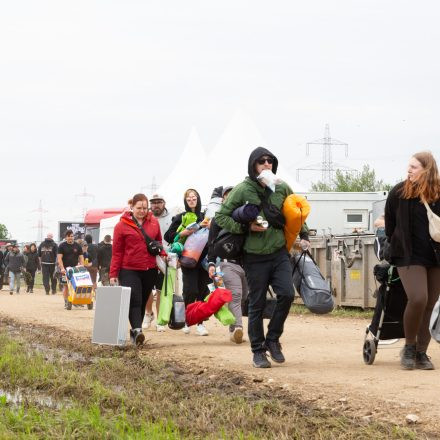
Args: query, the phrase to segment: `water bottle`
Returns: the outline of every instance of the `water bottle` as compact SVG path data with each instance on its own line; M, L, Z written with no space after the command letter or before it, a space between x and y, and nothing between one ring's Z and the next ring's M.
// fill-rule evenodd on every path
M214 283L215 287L220 288L225 288L223 277L224 273L220 271L220 267L218 267L217 266L216 271L214 274Z

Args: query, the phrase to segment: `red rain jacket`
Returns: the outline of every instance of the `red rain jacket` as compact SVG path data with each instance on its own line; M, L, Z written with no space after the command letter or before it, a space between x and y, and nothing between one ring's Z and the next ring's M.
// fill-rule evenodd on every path
M110 278L117 278L119 274L120 269L139 270L146 270L157 267L156 262L156 257L151 255L148 251L145 240L141 232L131 217L131 212L124 212L120 220L114 229L112 256L110 268ZM162 238L158 221L150 211L146 217L142 226L146 233L151 239L156 240L162 243ZM165 250L160 255L166 255Z

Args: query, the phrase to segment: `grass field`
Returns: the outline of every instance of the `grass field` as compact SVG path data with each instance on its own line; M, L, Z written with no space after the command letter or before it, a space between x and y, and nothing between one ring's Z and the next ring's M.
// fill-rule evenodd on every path
M151 358L148 350L124 349L91 346L71 339L66 333L35 327L29 328L2 323L0 327L0 438L131 439L206 439L379 439L408 439L423 438L411 430L383 423L367 422L346 417L342 413L320 410L293 393L276 387L255 383L243 376L225 371L195 371L186 367L183 361L170 362Z

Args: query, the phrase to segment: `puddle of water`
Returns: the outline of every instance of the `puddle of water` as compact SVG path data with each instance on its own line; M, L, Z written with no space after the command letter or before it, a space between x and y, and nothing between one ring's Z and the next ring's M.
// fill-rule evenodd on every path
M66 406L64 403L55 400L49 396L42 395L34 393L29 394L22 392L22 390L18 389L13 392L5 391L7 390L0 389L0 400L6 401L5 403L17 406L28 403L31 403L50 408L58 410Z

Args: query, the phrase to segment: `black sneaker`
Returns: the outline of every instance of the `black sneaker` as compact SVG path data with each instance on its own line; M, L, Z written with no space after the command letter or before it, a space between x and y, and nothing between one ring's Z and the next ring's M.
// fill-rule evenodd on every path
M49 295L49 291L47 289L46 291L46 295Z
M10 295L13 295L13 290L10 290Z
M415 362L416 366L417 369L428 370L434 370L435 368L430 359L427 355L426 352L417 352L416 354L416 358Z
M413 345L405 345L400 354L401 358L400 363L402 369L409 370L416 368L416 348L415 344Z
M56 290L52 290L52 295L55 295L56 294ZM49 295L49 291L48 290L47 295Z
M258 351L253 353L253 366L256 368L270 368L271 364L267 358L267 355L265 351Z
M282 352L281 351L281 344L277 341L266 340L265 344L264 345L265 350L269 352L271 359L277 363L283 363L285 362L285 358Z
M142 331L142 329L134 329L132 335L132 340L135 345L139 347L139 346L143 345L143 344L145 340L145 336Z

